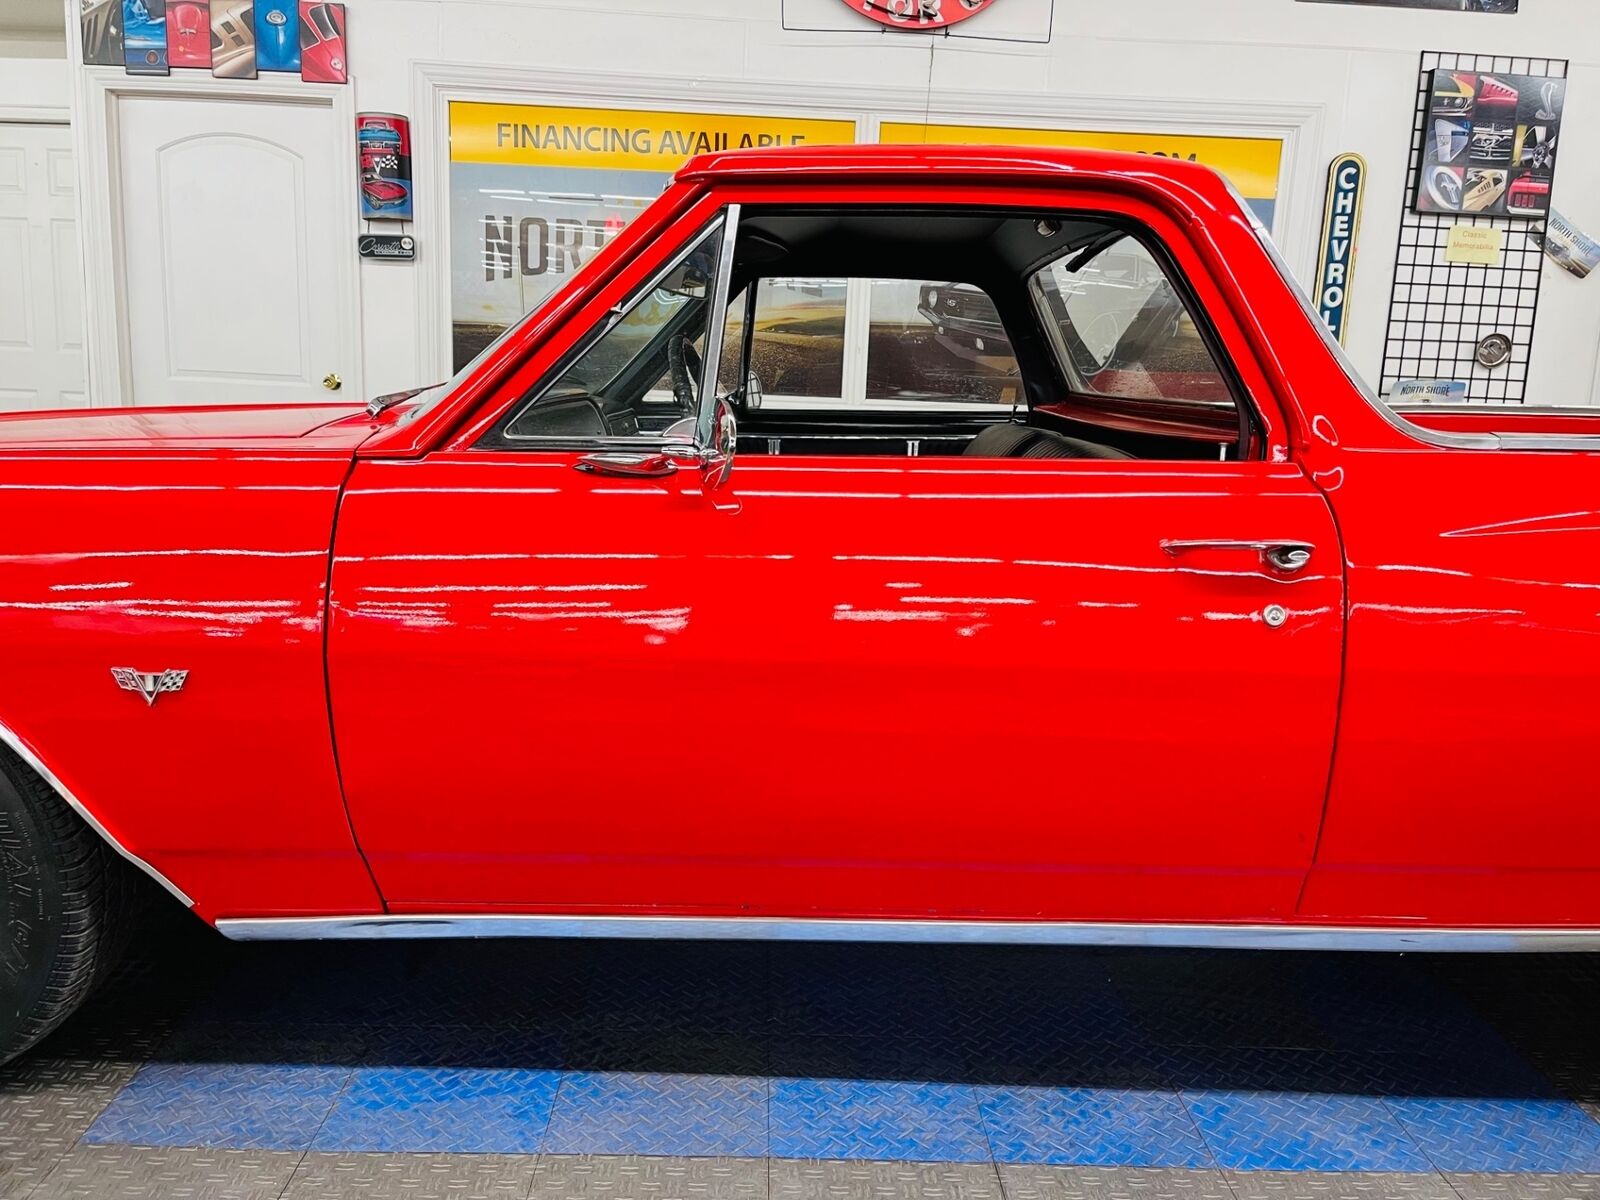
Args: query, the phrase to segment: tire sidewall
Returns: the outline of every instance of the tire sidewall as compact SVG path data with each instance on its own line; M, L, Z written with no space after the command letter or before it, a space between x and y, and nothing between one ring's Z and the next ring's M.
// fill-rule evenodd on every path
M48 984L61 936L61 883L54 849L36 808L0 766L0 1046L11 1046L28 1026Z

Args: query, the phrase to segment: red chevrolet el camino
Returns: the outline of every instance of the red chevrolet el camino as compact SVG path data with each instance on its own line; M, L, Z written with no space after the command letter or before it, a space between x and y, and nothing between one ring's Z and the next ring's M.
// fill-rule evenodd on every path
M446 384L356 407L145 409L0 419L0 825L6 932L0 1047L13 1054L70 1012L114 938L127 859L231 938L556 935L1514 949L1600 946L1600 418L1531 409L1394 413L1365 394L1244 205L1206 168L1154 158L1053 150L902 146L762 151L701 157L559 292Z

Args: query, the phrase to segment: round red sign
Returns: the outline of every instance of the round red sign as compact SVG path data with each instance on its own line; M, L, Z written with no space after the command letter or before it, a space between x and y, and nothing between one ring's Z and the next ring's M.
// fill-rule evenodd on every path
M934 30L950 26L988 8L995 0L844 0L848 5L875 21L892 28L912 30Z

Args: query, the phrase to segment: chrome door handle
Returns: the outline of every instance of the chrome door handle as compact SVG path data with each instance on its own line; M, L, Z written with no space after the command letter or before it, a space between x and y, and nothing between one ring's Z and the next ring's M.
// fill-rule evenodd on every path
M667 476L676 472L678 466L667 453L634 453L598 452L583 456L574 464L576 469L585 472L632 478L650 478Z
M1287 574L1297 573L1308 565L1315 547L1310 542L1288 539L1246 540L1218 539L1198 539L1194 540L1163 540L1160 547L1173 557L1197 550L1245 551L1255 553L1263 564L1278 573Z

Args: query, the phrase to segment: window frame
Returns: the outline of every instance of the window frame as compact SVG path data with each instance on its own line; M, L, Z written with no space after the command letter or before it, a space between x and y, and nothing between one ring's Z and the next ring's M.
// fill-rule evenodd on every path
M473 445L474 449L522 451L599 450L639 451L678 448L689 450L704 443L657 434L630 436L555 434L516 435L507 432L516 421L543 400L572 366L619 324L710 238L713 242L716 258L706 304L713 307L719 294L726 300L727 285L731 272L732 233L736 236L740 205L725 204L684 240L675 252L654 272L612 306L537 378L521 399L514 400ZM719 355L711 351L709 337L713 323L726 330L725 313L719 322L715 311L707 311L707 353L703 355L696 416L697 435L710 408L705 391L710 372L717 370Z

